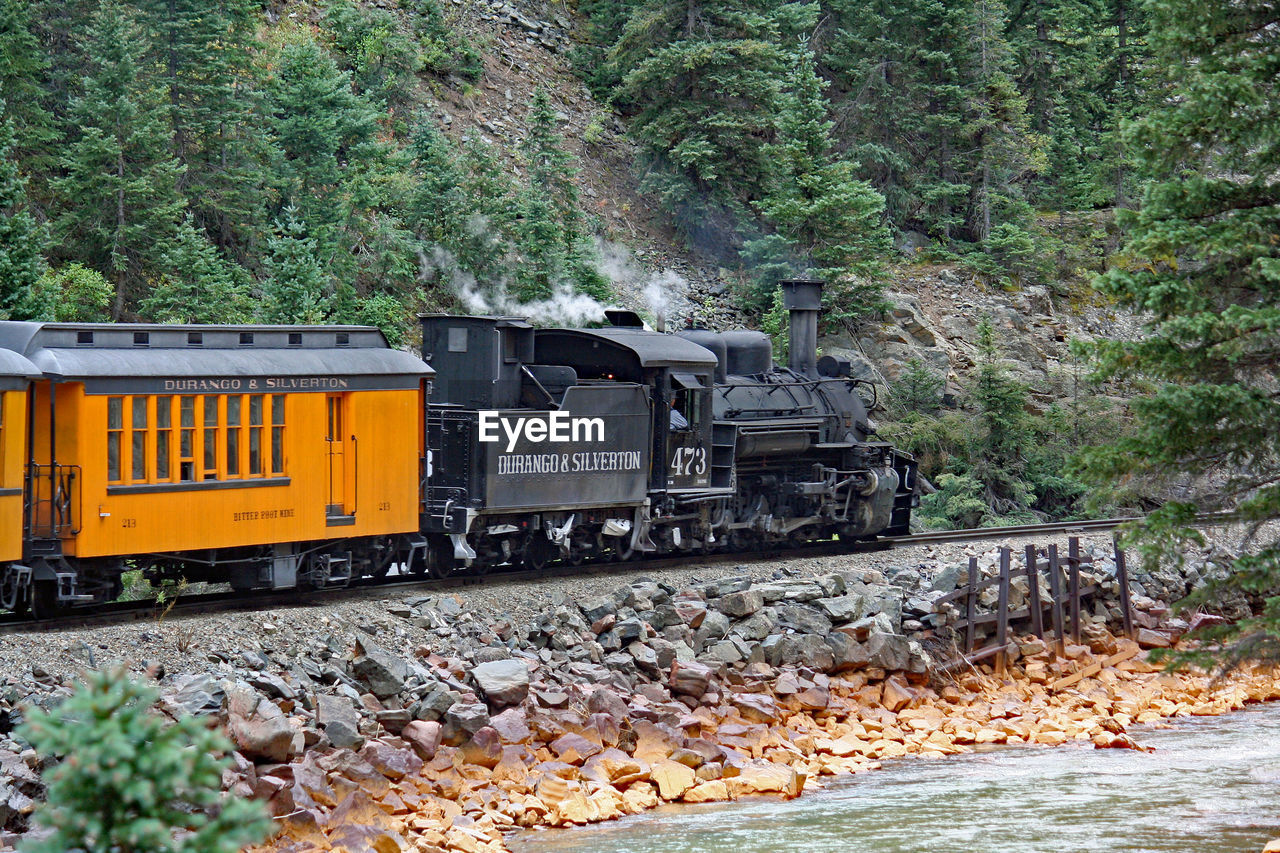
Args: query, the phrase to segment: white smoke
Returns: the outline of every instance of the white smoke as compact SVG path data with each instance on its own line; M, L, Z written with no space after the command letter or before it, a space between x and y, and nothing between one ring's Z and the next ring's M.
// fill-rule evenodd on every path
M682 316L691 313L688 280L673 269L667 268L656 271L644 269L636 260L630 249L620 244L599 240L597 246L599 260L598 271L609 279L624 302L650 316L657 329L664 330L670 325L677 325Z
M451 289L469 313L477 315L500 315L524 317L537 324L576 327L605 320L606 306L587 295L574 292L568 284L562 283L555 285L550 296L542 300L522 301L508 291L508 282L500 280L489 286L481 286L473 275L458 268L456 261L450 253L434 246L429 256L424 252L419 252L420 278L427 280L432 278L447 279Z

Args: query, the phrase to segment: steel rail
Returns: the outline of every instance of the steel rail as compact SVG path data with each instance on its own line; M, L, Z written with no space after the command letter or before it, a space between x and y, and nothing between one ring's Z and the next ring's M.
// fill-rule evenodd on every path
M850 542L835 540L813 542L801 546L783 545L746 552L687 553L629 561L592 561L577 565L560 562L539 570L495 570L440 578L406 575L361 579L345 587L308 591L294 589L212 593L180 597L168 603L145 599L104 604L86 612L73 611L43 620L0 613L0 634L54 631L146 621L162 621L173 616L314 606L400 589L417 593L442 592L488 581L514 582L598 575L620 575L653 570L746 561L752 563L798 557L827 556L872 552L916 545L996 539L1049 534L1070 534L1108 531L1141 518L1119 518L938 531ZM1203 523L1230 520L1221 516L1206 516Z

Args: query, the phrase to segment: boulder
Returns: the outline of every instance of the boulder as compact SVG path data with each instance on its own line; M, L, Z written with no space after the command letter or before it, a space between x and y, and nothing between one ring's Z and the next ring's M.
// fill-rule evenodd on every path
M390 779L395 780L418 774L423 765L423 759L406 745L394 745L382 740L371 740L361 750L359 754L379 772Z
M429 761L433 759L441 743L443 728L439 722L414 720L407 725L401 733L401 737L406 741L422 760Z
M275 704L248 686L236 686L227 691L227 731L239 751L248 757L274 762L287 762L295 753L295 730L283 713Z
M764 604L763 596L758 590L747 589L741 591L729 593L719 598L715 603L716 608L726 615L735 618L742 618L750 615L760 610Z
M891 676L884 681L881 703L890 711L897 712L911 704L917 697L917 693L900 680L899 676Z
M1139 628L1136 639L1140 647L1145 649L1160 648L1171 648L1173 645L1173 639L1171 635L1164 631L1146 628Z
M785 605L777 608L778 622L782 626L791 628L799 633L824 635L832 630L832 622L816 609L807 606L791 605Z
M872 633L869 637L866 644L870 666L883 668L887 671L905 670L911 666L910 641L906 636L886 633Z
M487 707L482 703L459 703L450 707L443 718L445 723L443 737L444 741L453 745L459 745L482 728L489 724L489 715Z
M776 702L771 696L755 693L735 693L729 697L732 704L746 720L755 722L768 723L776 721L781 716Z
M328 695L322 694L317 697L317 722L333 745L340 748L359 749L366 741L359 733L360 716L350 698L340 695Z
M673 667L669 684L674 694L701 698L707 691L714 671L708 666L695 662L676 662Z
M409 668L406 661L365 640L359 640L356 649L356 657L352 660L351 667L353 676L371 692L381 700L397 694L402 690L409 673Z
M833 663L830 671L834 673L840 673L852 671L867 667L870 663L870 655L866 645L857 641L846 633L839 631L834 631L826 637L826 643L833 653Z
M777 793L789 798L797 797L805 784L806 776L787 766L761 761L752 761L739 768L738 774L724 780L730 796L737 797L743 795Z
M841 624L857 620L862 615L862 597L857 595L847 594L834 597L816 599L814 603L833 623Z
M529 693L530 677L528 667L524 661L519 659L505 659L492 661L480 664L471 669L470 674L490 703L499 707L520 704Z
M694 770L683 764L669 759L662 759L652 764L650 768L650 779L657 784L659 793L662 799L670 801L677 799L695 785L696 779Z

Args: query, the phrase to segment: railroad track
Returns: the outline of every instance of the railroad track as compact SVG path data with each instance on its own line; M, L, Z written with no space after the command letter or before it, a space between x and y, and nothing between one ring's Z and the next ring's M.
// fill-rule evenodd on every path
M144 621L178 615L260 610L325 604L397 588L423 594L461 588L497 578L506 581L539 580L562 577L617 574L621 567L643 571L679 567L691 564L713 565L731 562L771 560L804 556L829 556L885 550L912 545L995 539L1034 535L1086 533L1111 530L1137 518L1107 519L929 532L856 543L829 541L755 551L674 556L640 560L623 564L614 562L556 565L539 570L511 570L438 579L411 575L394 575L379 579L365 579L344 588L314 591L285 590L242 593L224 592L185 596L166 603L149 600L114 602L84 613L74 611L44 621L0 615L0 633L43 632Z

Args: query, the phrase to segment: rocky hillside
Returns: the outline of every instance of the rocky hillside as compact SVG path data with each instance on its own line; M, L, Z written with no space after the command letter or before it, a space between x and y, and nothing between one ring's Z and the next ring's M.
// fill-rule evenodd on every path
M740 273L711 264L686 249L652 200L638 193L634 149L617 114L595 99L573 70L568 59L580 22L564 4L527 0L451 0L462 24L485 46L485 74L476 86L444 86L438 93L436 118L456 137L473 133L511 153L522 136L529 103L536 86L548 89L564 126L565 142L582 167L577 179L585 203L601 224L604 267L625 305L676 326L691 320L716 329L757 326L759 320L739 310L733 295L742 282ZM852 361L857 376L885 385L900 376L911 359L918 359L947 380L946 393L956 396L974 363L977 325L989 317L1014 374L1033 388L1034 399L1044 404L1071 396L1079 371L1069 353L1070 340L1135 335L1135 320L1104 306L1058 298L1047 281L1011 291L985 286L962 266L902 263L893 269L887 297L893 308L886 317L865 322L851 333L831 336L822 342L823 352Z

